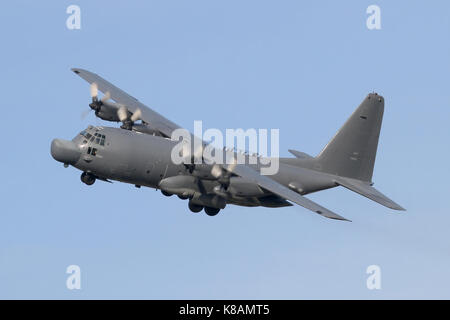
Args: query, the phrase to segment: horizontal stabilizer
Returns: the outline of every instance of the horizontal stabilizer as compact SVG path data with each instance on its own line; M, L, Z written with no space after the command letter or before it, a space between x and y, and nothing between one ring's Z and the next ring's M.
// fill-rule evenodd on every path
M405 209L384 195L376 189L369 184L355 179L345 178L340 177L335 179L336 183L348 189L366 197L382 205L395 210L400 210L405 211Z
M300 159L312 159L313 157L303 152L297 151L298 150L289 149L288 151L296 157Z

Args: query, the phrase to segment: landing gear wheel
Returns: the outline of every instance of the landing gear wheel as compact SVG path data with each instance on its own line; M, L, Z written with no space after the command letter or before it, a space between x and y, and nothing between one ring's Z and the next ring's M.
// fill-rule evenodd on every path
M169 197L173 195L173 194L163 190L161 190L161 193L166 196Z
M178 195L179 198L183 200L185 200L189 198L188 196Z
M219 208L205 207L204 209L205 213L209 216L214 216L218 214L220 210Z
M189 200L188 206L191 211L195 213L196 213L200 212L203 208L203 206L195 204L190 201Z
M91 185L95 183L96 179L94 176L86 172L83 172L81 175L81 181L87 185Z

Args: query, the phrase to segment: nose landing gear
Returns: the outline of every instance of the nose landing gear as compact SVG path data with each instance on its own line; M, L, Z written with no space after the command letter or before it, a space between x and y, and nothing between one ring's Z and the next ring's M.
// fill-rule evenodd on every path
M96 179L92 174L85 172L83 172L80 177L81 181L87 185L91 185L95 183Z

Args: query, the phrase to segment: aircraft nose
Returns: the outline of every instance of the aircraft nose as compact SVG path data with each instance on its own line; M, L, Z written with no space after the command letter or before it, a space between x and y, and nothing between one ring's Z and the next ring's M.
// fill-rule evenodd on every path
M75 164L81 156L81 152L73 141L69 141L61 139L54 139L51 144L51 154L54 159L65 164Z

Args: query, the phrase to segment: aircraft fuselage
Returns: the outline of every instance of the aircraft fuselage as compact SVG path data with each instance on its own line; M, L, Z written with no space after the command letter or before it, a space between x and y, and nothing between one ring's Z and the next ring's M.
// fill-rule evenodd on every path
M139 187L143 186L160 189L167 195L176 194L182 198L189 198L213 207L223 208L228 203L245 206L256 206L279 207L290 206L289 202L265 191L256 184L239 177L231 177L227 190L222 190L220 182L215 179L211 179L207 176L211 171L211 166L205 164L199 165L193 170L183 164L174 164L171 160L171 153L177 142L166 138L118 128L90 126L79 134L71 141L55 139L52 144L52 154L56 160L73 166L83 172L82 181L88 184L96 179L105 180L113 180L131 184ZM285 159L281 158L279 170L271 178L301 194L305 194L333 187L337 184L333 182L332 176L302 167L300 159ZM67 156L67 149L71 149L71 157ZM93 180L86 179L86 175L90 176Z

